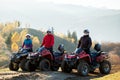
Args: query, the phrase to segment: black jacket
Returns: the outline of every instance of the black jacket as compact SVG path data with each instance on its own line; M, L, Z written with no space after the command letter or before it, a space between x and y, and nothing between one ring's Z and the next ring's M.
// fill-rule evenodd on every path
M84 50L89 50L92 44L92 41L90 37L88 36L90 35L85 35L81 37L78 44L77 48L82 48Z

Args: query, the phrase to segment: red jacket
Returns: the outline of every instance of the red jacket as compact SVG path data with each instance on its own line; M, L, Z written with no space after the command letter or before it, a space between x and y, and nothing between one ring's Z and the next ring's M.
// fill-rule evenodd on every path
M54 36L51 34L46 34L48 35L44 36L43 41L41 46L46 46L44 47L49 48L53 47L54 43Z

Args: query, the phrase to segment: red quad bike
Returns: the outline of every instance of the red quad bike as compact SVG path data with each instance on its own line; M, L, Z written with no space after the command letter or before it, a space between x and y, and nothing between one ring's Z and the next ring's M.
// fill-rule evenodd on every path
M65 54L64 59L61 65L61 68L63 72L65 72L69 73L73 70L71 69L77 69L78 73L83 76L87 76L89 72L95 72L93 71L97 68L99 68L100 73L105 74L109 74L111 69L111 65L109 61L107 59L109 58L107 53L101 51L101 47L100 44L96 44L94 48L96 51L97 52L91 53L91 56L84 51L83 51L78 54ZM93 63L96 63L97 66L94 66ZM95 56L95 57L93 56L94 54Z
M51 70L56 71L58 70L61 65L61 63L64 57L64 45L62 44L60 44L58 48L59 52L53 52L53 55L51 54L49 50L48 50L43 47L38 49L38 51L34 53L29 54L27 58L27 62L26 62L25 66L28 72L29 71L35 71L36 68L37 70L37 68L42 71L47 71L51 69Z

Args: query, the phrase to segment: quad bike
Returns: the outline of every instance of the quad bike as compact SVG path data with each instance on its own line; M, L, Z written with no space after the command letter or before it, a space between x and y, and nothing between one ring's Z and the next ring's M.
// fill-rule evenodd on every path
M64 45L62 44L60 44L58 48L59 52L54 52L52 53L54 54L50 53L50 51L43 47L40 48L34 53L29 54L27 58L27 63L26 61L25 67L27 71L36 71L34 70L38 69L42 71L46 71L50 70L57 71L61 65L61 63L63 59L64 55L63 57L64 53Z
M109 58L107 53L102 51L101 52L101 48L100 44L96 44L94 48L96 51L96 52L90 54L92 55L87 54L84 50L78 54L65 54L64 59L61 65L61 68L63 72L65 72L69 73L73 70L71 69L77 69L78 73L83 76L87 76L89 72L95 72L93 71L97 68L99 68L100 73L105 74L109 74L111 69L111 65L109 61L107 59ZM93 55L96 55L96 57L91 56ZM93 65L93 63L96 63L96 65Z
M10 59L9 68L10 70L14 71L18 71L18 70L20 66L22 70L25 71L27 70L25 68L26 58L29 53L28 50L30 49L19 48L18 52L17 53L13 53Z

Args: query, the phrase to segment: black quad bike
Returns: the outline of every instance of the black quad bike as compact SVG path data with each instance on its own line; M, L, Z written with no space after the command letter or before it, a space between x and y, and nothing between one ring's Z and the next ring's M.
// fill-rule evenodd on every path
M64 45L62 44L60 44L58 48L59 52L53 52L53 54L51 54L49 50L48 50L43 47L38 49L38 51L34 53L29 54L27 58L27 63L26 61L25 67L27 71L36 71L34 70L38 69L42 71L49 71L50 70L57 71L61 65L62 59L63 61L64 53Z
M19 48L18 52L17 53L13 53L10 59L9 68L10 70L14 71L18 71L18 70L20 66L22 70L25 71L26 71L25 67L26 59L27 55L28 57L29 51L28 53L29 49Z
M64 59L61 66L62 71L65 72L69 73L73 70L71 69L77 69L78 73L83 76L87 76L89 74L87 73L94 72L94 71L97 67L98 69L99 67L100 73L105 74L109 74L111 69L111 64L108 60L108 58L109 58L107 53L102 51L101 52L101 48L100 44L96 44L94 48L96 51L90 54L90 55L85 52L84 50L78 54L75 53L71 54L66 54L64 57Z

